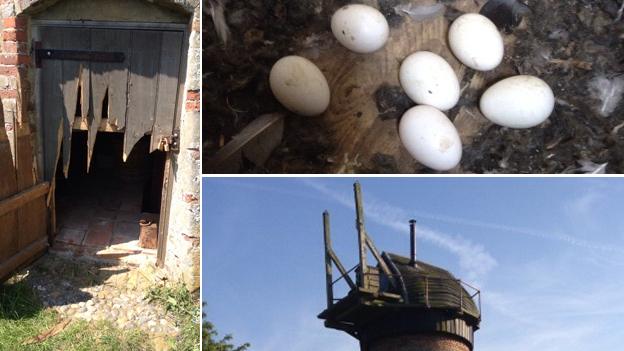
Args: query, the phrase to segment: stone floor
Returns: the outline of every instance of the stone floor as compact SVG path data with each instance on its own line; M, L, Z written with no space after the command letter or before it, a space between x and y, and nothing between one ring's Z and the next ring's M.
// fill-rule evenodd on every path
M138 246L140 227L139 223L142 218L151 221L157 221L157 217L152 214L141 212L142 188L133 184L122 185L96 181L97 187L91 183L77 184L69 191L58 196L57 205L57 224L58 232L52 250L71 254L76 257L86 256L94 259L125 262L138 265L155 260L156 249L145 249Z
M131 267L123 264L106 264L89 260L73 258L52 253L44 256L22 273L29 284L34 288L45 307L53 308L65 318L91 321L104 320L111 321L120 328L138 328L154 336L175 336L179 332L174 320L170 319L162 308L155 303L151 303L145 298L151 286L164 282L159 278L158 271L152 266Z

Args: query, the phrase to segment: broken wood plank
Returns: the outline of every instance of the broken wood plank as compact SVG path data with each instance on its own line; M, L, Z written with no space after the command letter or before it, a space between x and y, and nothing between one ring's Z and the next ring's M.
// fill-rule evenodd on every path
M59 157L60 149L63 137L63 120L66 119L63 92L61 83L63 79L63 62L54 60L43 60L42 65L41 82L43 95L41 93L42 107L42 125L44 136L43 140L44 162L44 176L45 180L51 180L54 178ZM47 27L41 28L41 41L52 47L62 47L63 43L62 37L63 33L63 28Z
M18 238L18 248L22 249L38 239L47 237L47 209L44 196L36 196L31 201L27 201L20 205L17 211L19 240ZM18 139L16 146L17 159L16 166L16 171L18 186L18 191L23 192L33 188L37 183L36 174L34 166L33 145L33 135L27 134L22 134ZM47 187L45 182L42 187Z
M126 128L124 142L123 160L126 161L135 144L144 136L151 131L154 123L154 115L156 103L157 81L156 76L159 68L162 37L162 32L152 31L132 31L132 45L130 69L130 78L128 98Z
M91 90L90 99L92 110L90 115L89 126L87 141L87 171L89 171L94 147L97 135L102 119L103 105L108 88L109 78L108 74L109 70L109 63L103 62L90 62L90 76L91 74L90 86ZM111 31L107 30L91 29L91 50L105 50L110 46L112 38L107 34Z
M123 129L126 124L126 110L128 99L128 93L131 47L131 32L128 30L118 30L114 31L109 31L108 34L112 39L107 49L116 51L123 52L126 58L123 63L115 63L109 64L109 80L108 99L108 117L110 125L114 125L119 129Z
M77 112L82 115L87 113L88 104L82 105L82 111L77 111L78 95L79 89L83 76L88 74L88 63L84 63L75 61L61 61L62 71L62 77L60 83L62 87L63 100L64 104L63 137L63 171L66 178L67 176L71 158L71 143L73 122ZM58 35L62 35L62 49L81 50L89 50L89 30L74 28L66 28ZM46 47L53 44L45 42ZM88 87L82 86L83 90Z
M260 166L267 160L271 153L281 142L284 129L284 115L277 113L260 116L252 122L211 158L207 160L205 173L237 173L241 165L243 156Z
M107 119L102 119L100 123L98 131L107 132L119 132L123 133L123 129L121 129L115 125L109 123ZM74 120L73 129L78 130L88 131L89 129L88 121L80 117Z
M179 73L182 54L181 50L183 37L183 33L179 32L163 32L160 66L158 74L158 88L155 112L155 118L152 132L151 141L150 152L158 150L160 142L162 138L171 136L173 132L177 108L177 102L179 82Z

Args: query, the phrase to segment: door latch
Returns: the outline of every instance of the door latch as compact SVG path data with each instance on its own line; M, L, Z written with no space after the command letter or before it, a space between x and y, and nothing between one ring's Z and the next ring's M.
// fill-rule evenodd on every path
M179 151L179 133L180 132L176 131L170 136L162 137L159 143L159 145L158 149L161 151L166 152L171 152L169 151L175 152Z

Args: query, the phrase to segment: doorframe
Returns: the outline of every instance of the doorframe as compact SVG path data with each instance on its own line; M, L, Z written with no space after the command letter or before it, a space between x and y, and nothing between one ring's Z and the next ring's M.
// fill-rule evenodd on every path
M31 19L30 24L31 36L31 42L40 39L40 27L53 27L103 29L148 30L181 32L183 36L181 48L181 58L178 79L178 87L173 127L173 131L178 131L181 119L184 94L184 89L186 82L190 33L189 23L143 22L97 21L85 20L81 21L71 20L39 20ZM157 266L163 268L165 261L172 193L177 157L173 155L174 150L167 152L163 181L159 226L158 227ZM43 144L45 124L41 113L42 109L42 88L41 81L42 70L35 68L34 80L35 86L33 90L35 105L35 118L37 145L36 151L37 173L38 179L43 179L44 170L43 165ZM50 182L50 192L48 196L50 223L50 229L49 236L51 245L56 231L56 221L55 196L56 181L54 177ZM191 15L189 21L193 21Z

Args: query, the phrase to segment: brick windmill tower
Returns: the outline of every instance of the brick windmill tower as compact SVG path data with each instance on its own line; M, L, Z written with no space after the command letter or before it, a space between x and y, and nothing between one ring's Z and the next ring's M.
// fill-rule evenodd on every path
M359 245L359 264L349 270L344 267L332 248L330 235L329 212L323 212L327 301L327 308L318 317L324 320L326 327L344 331L359 340L362 351L466 351L473 350L475 331L479 329L481 319L480 306L480 291L456 278L447 270L416 260L415 220L410 221L411 253L410 258L378 251L365 228L360 184L355 182L356 223ZM349 293L340 299L334 297L334 285L343 281L349 286ZM333 278L334 264L340 275L337 279ZM369 250L376 264L368 263Z

